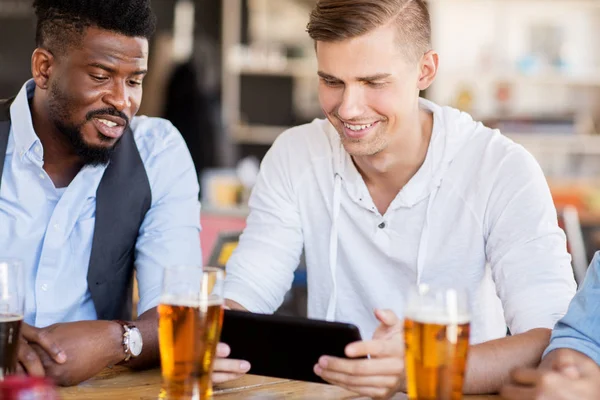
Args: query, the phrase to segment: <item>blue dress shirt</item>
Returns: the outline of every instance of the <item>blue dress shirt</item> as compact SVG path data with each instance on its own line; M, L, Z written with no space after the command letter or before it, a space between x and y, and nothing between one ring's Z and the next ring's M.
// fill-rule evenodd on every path
M586 276L582 285L573 299L566 314L556 325L552 333L550 345L545 351L544 356L551 351L560 348L569 348L580 352L588 356L600 366L600 251L596 253L588 269Z
M97 319L96 313L87 284L87 275L95 222L96 192L106 166L84 167L66 188L56 188L43 168L44 150L34 130L28 100L34 95L35 83L31 80L26 82L11 106L11 128L0 188L0 258L18 258L24 262L26 284L25 307L25 322L40 327L62 322ZM130 125L149 180L153 201L140 228L135 249L135 266L140 296L138 315L156 306L159 300L164 267L180 264L201 265L199 187L196 173L188 150L180 134L170 122L160 118L134 117Z

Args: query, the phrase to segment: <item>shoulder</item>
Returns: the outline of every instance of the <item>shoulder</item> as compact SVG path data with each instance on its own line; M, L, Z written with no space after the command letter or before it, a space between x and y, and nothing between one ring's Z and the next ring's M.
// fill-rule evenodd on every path
M478 122L471 136L459 152L455 160L457 164L469 171L470 178L478 177L482 180L489 182L495 179L512 178L518 175L522 177L541 174L541 169L537 161L529 151L522 146L503 134L499 130L489 128Z
M164 118L134 117L131 123L131 127L136 145L145 168L153 193L153 198L165 195L171 190L176 190L175 186L180 181L182 185L190 187L197 195L198 180L192 159L186 144L180 133L172 123Z
M151 157L170 149L185 146L185 143L180 133L171 122L165 119L154 117L139 116L132 119L131 126L135 142L142 158L145 162Z

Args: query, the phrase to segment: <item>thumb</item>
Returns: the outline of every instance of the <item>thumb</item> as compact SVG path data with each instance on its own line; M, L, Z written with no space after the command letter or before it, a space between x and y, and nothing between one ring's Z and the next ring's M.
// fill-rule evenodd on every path
M380 321L380 323L387 326L388 327L392 327L396 325L400 324L400 320L392 310L387 309L381 310L383 309L377 309L376 311L375 309L375 314L376 318Z

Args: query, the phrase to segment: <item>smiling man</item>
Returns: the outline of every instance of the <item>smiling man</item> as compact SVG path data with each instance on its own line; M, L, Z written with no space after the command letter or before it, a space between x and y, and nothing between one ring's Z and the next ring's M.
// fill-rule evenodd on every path
M74 384L92 376L105 367L119 363L135 368L157 365L158 360L157 323L156 308L160 293L163 267L176 264L200 264L198 182L190 155L178 131L166 120L136 116L142 97L142 84L148 66L148 40L156 27L149 0L35 0L34 6L38 19L35 51L31 63L33 79L26 82L16 98L0 101L0 256L23 260L26 282L25 311L19 355L20 369L32 375L49 375L62 385ZM134 269L137 277L140 297L137 321L131 321L131 298Z
M230 307L265 313L276 311L289 287L304 248L308 273L308 316L358 324L365 342L350 344L345 353L354 359L370 354L370 359L346 360L323 356L313 370L324 379L366 396L385 397L403 387L403 347L400 329L404 293L419 283L465 287L471 298L471 347L464 391L471 393L497 392L514 366L536 365L548 343L551 328L565 312L576 290L563 232L559 228L550 192L539 165L525 149L461 112L420 98L419 93L433 84L438 68L438 54L431 49L429 15L423 0L318 0L310 16L308 32L315 42L319 82L319 100L326 118L282 132L263 160L260 175L250 200L250 214L238 247L227 265L226 296ZM240 362L220 358L215 365L216 377L232 377L244 371ZM513 336L506 337L507 325Z

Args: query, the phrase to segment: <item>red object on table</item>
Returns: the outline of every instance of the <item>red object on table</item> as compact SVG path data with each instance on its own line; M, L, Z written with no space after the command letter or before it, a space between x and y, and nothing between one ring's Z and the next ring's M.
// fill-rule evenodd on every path
M2 381L0 381L0 399L5 400L59 400L58 394L52 381L46 378L42 378L19 375L11 375L13 376L8 376Z

